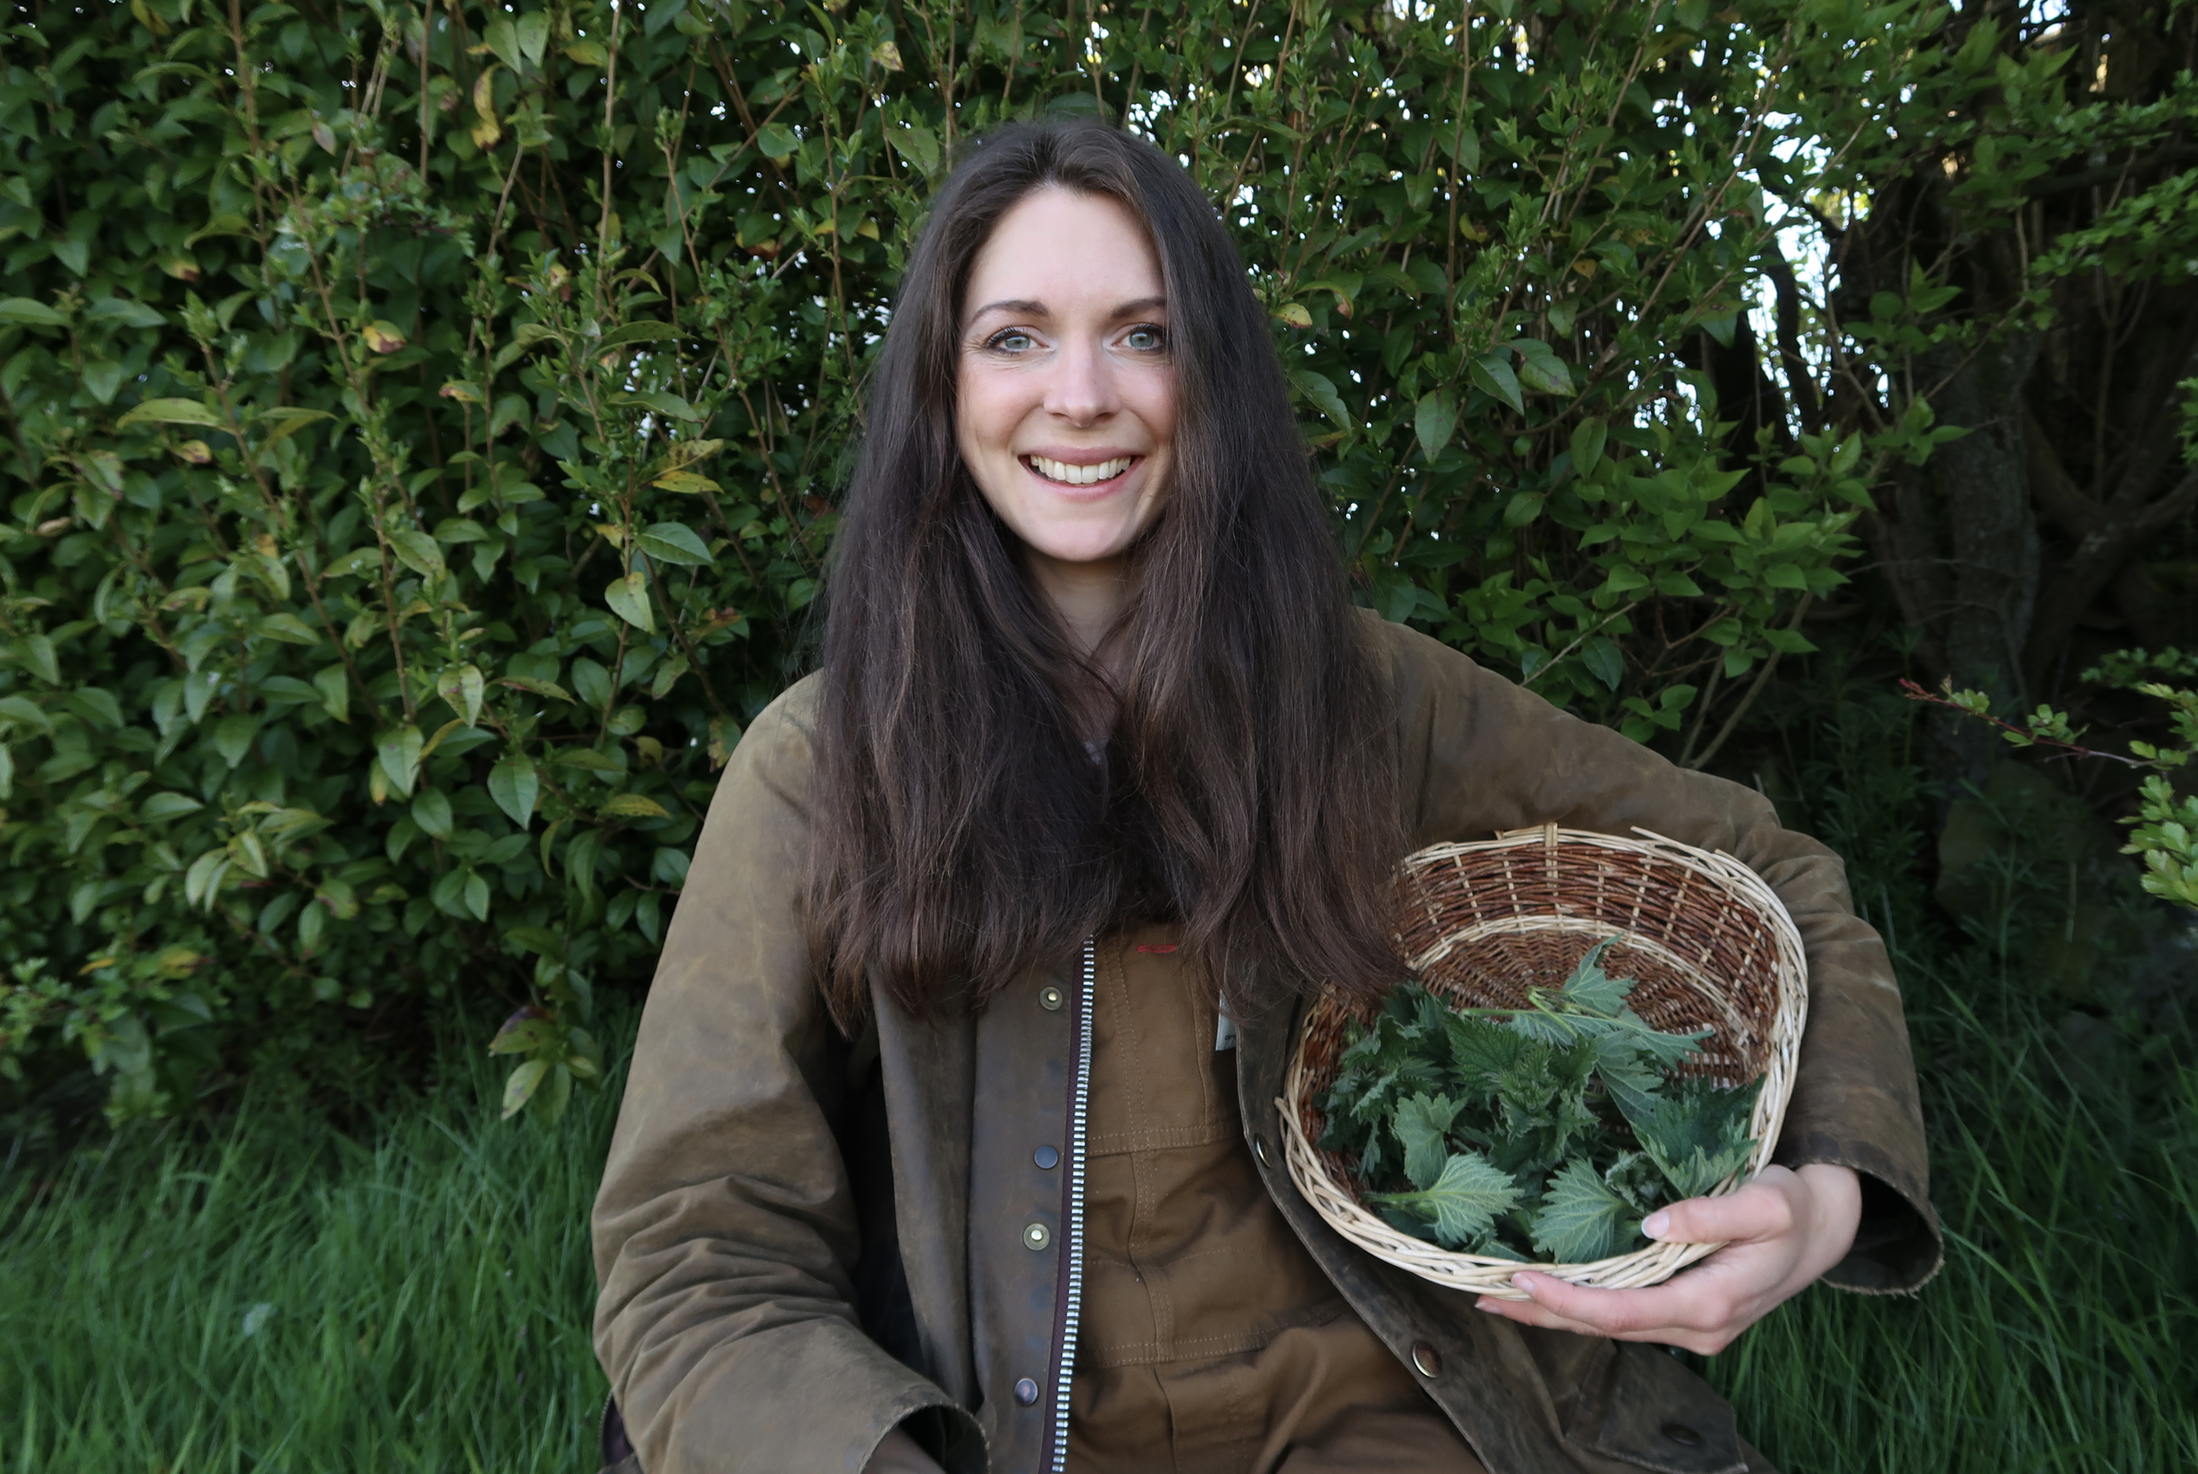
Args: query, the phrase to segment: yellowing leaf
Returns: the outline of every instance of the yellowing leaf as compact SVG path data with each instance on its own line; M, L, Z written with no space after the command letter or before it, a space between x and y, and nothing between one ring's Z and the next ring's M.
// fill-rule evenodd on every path
M645 575L637 570L611 583L605 590L605 599L611 609L628 623L648 633L654 634L653 613L648 595Z
M122 416L117 423L119 429L140 423L159 423L194 425L219 428L223 423L217 414L199 401L179 398L160 398L143 402Z
M697 494L722 490L721 486L713 480L697 473L685 471L669 471L657 477L652 483L656 487L677 493Z
M601 45L593 41L583 39L564 46L562 54L576 64L601 68L607 64L607 54Z
M476 146L484 151L493 148L500 139L502 130L494 114L494 79L497 67L492 64L481 72L474 85L471 96L478 121L470 131L472 139Z
M484 677L477 666L469 663L448 668L442 672L437 683L438 693L452 709L462 716L467 726L477 725L485 691Z
M1276 311L1275 316L1289 326L1300 329L1309 329L1313 326L1311 316L1307 308L1302 304L1293 302L1284 305Z
M203 466L211 463L213 458L212 452L206 441L194 439L186 441L175 447L177 457L189 464Z
M405 334L393 324L383 320L376 320L368 325L363 331L364 340L371 351L384 355L394 353L405 347L407 342Z
M873 60L882 68L891 71L902 70L904 64L896 43L888 41L873 48L871 55Z
M615 796L598 811L604 817L629 818L670 818L669 812L653 800L639 794L627 793Z

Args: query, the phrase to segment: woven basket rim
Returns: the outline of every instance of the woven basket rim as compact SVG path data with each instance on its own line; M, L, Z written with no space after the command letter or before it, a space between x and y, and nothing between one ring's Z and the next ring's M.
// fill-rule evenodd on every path
M1769 1163L1791 1094L1807 1000L1807 966L1799 931L1773 889L1755 872L1730 854L1693 847L1638 827L1630 837L1549 825L1499 833L1494 839L1436 844L1408 855L1399 868L1400 888L1446 861L1464 861L1534 847L1546 850L1554 867L1560 851L1600 868L1620 854L1653 878L1682 870L1768 929L1771 951L1768 978L1774 998L1767 1037L1737 1041L1761 1047L1763 1087L1749 1125L1755 1146L1745 1166L1707 1195L1727 1194ZM1397 1230L1359 1204L1356 1187L1312 1143L1307 1118L1318 1115L1310 1101L1326 1083L1313 1081L1306 1057L1313 1024L1323 1011L1348 1012L1332 995L1315 1001L1299 1027L1279 1107L1288 1173L1309 1204L1344 1237L1381 1260L1447 1287L1508 1299L1526 1299L1509 1277L1527 1267L1578 1284L1607 1288L1634 1288L1654 1284L1715 1251L1720 1244L1655 1243L1623 1255L1579 1264L1534 1263L1451 1251ZM1720 1020L1754 1034L1728 997L1732 980L1720 980L1667 945L1604 920L1528 910L1446 931L1435 945L1405 959L1414 975L1482 937L1506 933L1559 932L1623 938L1622 945L1660 953L1683 974L1703 981Z

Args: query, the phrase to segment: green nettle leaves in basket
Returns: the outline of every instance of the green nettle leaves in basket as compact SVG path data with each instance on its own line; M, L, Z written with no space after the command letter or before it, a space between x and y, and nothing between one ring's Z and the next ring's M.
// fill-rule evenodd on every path
M1759 1084L1736 1089L1673 1076L1711 1031L1662 1032L1638 1016L1625 1002L1636 984L1602 970L1608 939L1590 950L1561 989L1529 988L1524 1006L1508 1009L1452 1009L1417 982L1400 985L1370 1025L1353 1025L1331 1086L1319 1103L1328 1124L1319 1146L1354 1159L1367 1204L1395 1228L1451 1249L1508 1259L1581 1263L1639 1247L1639 1222L1659 1204L1706 1193L1746 1164L1753 1147L1748 1131Z

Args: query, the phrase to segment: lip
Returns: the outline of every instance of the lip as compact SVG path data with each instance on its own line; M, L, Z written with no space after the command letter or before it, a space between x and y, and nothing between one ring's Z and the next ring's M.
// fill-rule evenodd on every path
M1088 466L1123 457L1143 460L1147 453L1124 447L1087 447L1039 446L1029 447L1016 453L1020 461L1036 456L1075 466Z
M1141 467L1147 459L1146 453L1124 450L1097 450L1079 448L1072 450L1036 449L1017 453L1016 460L1026 474L1054 495L1077 501L1095 501L1117 492ZM1130 462L1120 473L1108 479L1080 485L1057 481L1039 471L1031 462L1034 457L1041 457L1067 465L1083 467L1102 464L1110 460L1127 458Z

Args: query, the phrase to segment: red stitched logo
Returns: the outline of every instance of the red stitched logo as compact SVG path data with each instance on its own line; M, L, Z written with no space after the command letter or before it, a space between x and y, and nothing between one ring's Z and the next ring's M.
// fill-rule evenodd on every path
M1178 944L1139 944L1136 949L1138 953L1155 954L1166 954L1175 952Z

